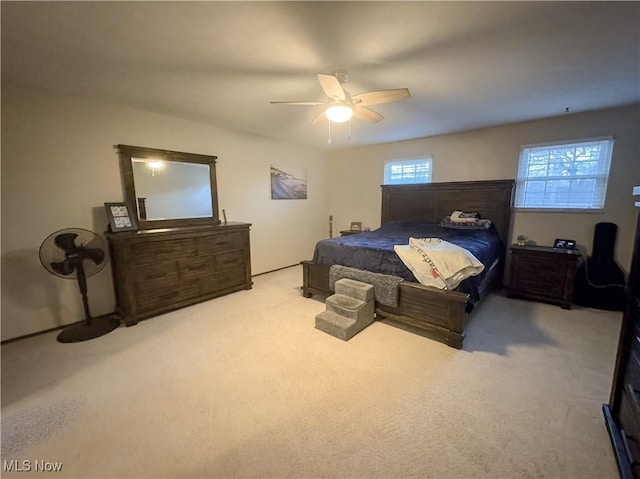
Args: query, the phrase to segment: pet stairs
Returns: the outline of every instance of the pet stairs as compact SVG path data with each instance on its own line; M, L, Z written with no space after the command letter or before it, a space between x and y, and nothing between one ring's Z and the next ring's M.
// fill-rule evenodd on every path
M335 281L335 293L326 299L326 310L318 314L315 319L315 328L341 339L347 341L374 321L374 287L369 284L344 278Z

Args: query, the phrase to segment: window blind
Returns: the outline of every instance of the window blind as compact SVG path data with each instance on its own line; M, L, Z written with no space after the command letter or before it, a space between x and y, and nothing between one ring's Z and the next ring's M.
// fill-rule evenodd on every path
M602 209L604 205L613 146L613 138L596 140L585 140L573 143L531 147L525 147L521 150L516 188L515 208L548 209Z
M432 159L426 159L402 160L385 162L384 173L384 185L400 184L427 183L431 182Z

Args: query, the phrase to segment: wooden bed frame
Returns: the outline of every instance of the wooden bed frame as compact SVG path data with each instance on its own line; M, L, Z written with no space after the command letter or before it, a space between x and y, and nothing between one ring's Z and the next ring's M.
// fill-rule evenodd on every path
M506 248L509 243L511 220L511 208L514 180L493 180L485 181L435 183L415 185L382 185L382 211L381 224L396 220L419 220L423 222L437 224L454 210L475 211L493 222ZM470 307L471 298L469 294L453 291L447 291L404 280L400 285L398 307L391 307L376 303L376 317L443 342L452 347L461 349L465 335L464 328L470 314L479 304ZM333 294L329 287L329 265L315 263L311 261L303 261L303 296L310 297L314 294L325 296ZM486 274L479 291L480 301L494 288L502 286L505 260L503 254L499 263Z

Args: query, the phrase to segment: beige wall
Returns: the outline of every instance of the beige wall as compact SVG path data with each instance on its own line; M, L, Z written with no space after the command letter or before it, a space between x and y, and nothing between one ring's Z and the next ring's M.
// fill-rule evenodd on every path
M615 142L604 213L538 213L516 212L513 218L513 236L525 235L539 244L550 245L557 237L574 239L590 252L593 240L594 224L604 221L616 223L619 227L616 245L616 260L628 272L632 251L632 239L637 215L631 195L632 186L640 183L640 106L634 106L577 114L571 114L547 119L406 141L356 148L336 150L329 152L330 189L330 207L334 220L334 236L339 230L348 228L351 221L363 221L363 226L378 227L380 222L380 186L383 181L383 165L386 160L421 157L433 157L433 182L516 178L521 145L613 135Z
M315 242L327 235L328 209L328 176L324 152L156 114L3 84L2 89L2 336L4 340L74 322L84 318L77 283L50 275L39 263L38 248L48 235L60 229L71 227L85 228L102 234L107 223L103 202L122 201L123 195L118 159L114 145L125 144L213 155L218 156L217 171L220 212L225 209L229 221L252 222L251 237L252 270L255 274L294 264L311 256ZM308 200L270 200L270 164L308 169ZM115 310L110 267L89 279L89 298L92 314L97 315Z

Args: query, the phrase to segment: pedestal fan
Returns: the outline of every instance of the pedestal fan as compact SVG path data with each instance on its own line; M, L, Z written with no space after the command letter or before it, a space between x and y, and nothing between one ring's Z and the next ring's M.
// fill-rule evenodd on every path
M92 318L89 309L86 278L99 272L107 264L106 249L106 242L94 232L78 228L68 228L56 232L47 237L40 246L39 254L41 263L50 273L65 279L76 279L81 293L85 316L85 320L66 327L57 337L58 341L64 343L79 342L103 336L118 327L120 323L119 316L112 314Z

